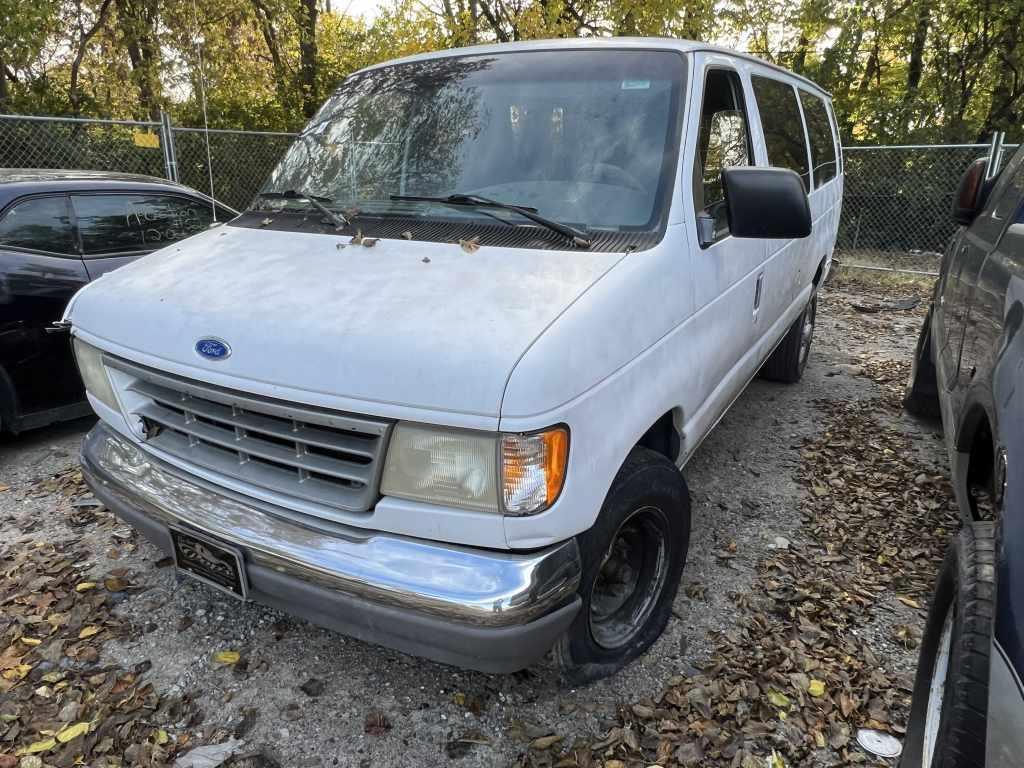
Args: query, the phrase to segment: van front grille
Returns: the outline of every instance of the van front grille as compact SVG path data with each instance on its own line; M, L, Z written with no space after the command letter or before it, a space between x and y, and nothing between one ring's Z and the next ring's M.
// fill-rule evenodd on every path
M104 358L107 364L132 376L130 412L141 418L147 435L146 444L196 466L272 492L352 512L367 512L377 501L384 454L392 422L345 414L272 400L162 373L118 359Z

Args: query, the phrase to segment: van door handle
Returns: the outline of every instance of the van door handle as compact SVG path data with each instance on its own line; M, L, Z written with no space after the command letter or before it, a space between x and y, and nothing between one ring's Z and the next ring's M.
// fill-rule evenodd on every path
M758 274L756 281L755 290L753 311L756 313L760 307L763 290L763 282L764 272Z

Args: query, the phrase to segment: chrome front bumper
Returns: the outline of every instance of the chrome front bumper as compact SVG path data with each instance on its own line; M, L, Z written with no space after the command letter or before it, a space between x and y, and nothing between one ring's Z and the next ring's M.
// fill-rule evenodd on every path
M501 552L443 544L327 523L237 496L167 466L101 423L86 436L81 455L84 476L98 498L166 551L171 549L169 526L196 530L241 550L252 598L359 637L419 655L488 671L512 671L534 662L570 624L579 609L580 558L575 540L530 553Z

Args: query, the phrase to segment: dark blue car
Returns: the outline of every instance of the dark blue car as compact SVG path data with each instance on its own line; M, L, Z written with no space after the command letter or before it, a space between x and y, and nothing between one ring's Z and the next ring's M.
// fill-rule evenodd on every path
M91 413L66 334L52 332L52 324L60 319L70 298L81 287L101 274L208 227L213 222L231 219L238 213L187 187L152 177L104 172L64 170L0 169L0 430L18 432Z
M1020 148L995 178L989 178L986 160L976 161L963 176L953 212L961 226L947 250L930 308L920 336L905 403L908 410L919 415L941 415L951 466L951 477L964 524L951 546L939 575L922 642L912 707L902 762L902 768L1017 768L1024 765L1024 502L1024 248L1024 147Z

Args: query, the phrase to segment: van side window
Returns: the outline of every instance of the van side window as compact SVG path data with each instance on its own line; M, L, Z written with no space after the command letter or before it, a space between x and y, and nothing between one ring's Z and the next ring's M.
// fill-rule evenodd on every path
M813 187L818 188L836 176L837 166L835 143L827 109L823 100L813 94L800 90L800 98L803 109L809 135L812 164Z
M71 224L67 199L64 195L52 197L31 198L16 204L0 219L0 248L11 247L67 255L75 254L74 232Z
M728 234L728 230L721 171L728 167L749 165L752 154L741 82L735 72L717 69L707 71L700 121L693 178L695 214L713 218L715 241Z
M807 146L796 91L791 85L768 77L752 76L751 80L761 119L767 150L769 165L788 168L797 172L805 182L805 189L810 189Z

